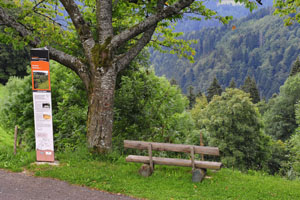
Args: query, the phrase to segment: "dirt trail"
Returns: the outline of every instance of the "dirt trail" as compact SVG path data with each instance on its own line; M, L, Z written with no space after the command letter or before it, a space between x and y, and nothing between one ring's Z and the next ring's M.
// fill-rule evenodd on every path
M90 188L71 185L65 182L48 178L35 177L27 175L23 173L13 173L5 171L0 169L0 200L59 200L134 200L134 198L129 197L121 195L117 195L95 190L90 189Z

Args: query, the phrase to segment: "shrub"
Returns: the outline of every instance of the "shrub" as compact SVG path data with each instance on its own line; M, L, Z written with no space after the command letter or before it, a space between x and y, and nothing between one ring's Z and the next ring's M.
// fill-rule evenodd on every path
M238 89L228 89L219 96L215 96L212 100L202 111L202 118L199 122L208 132L209 145L219 147L223 164L228 167L236 167L240 169L262 169L269 155L269 138L263 134L262 130L263 126L260 115L256 106L251 101L248 94Z
M190 114L184 110L188 105L188 100L181 93L177 86L171 86L167 79L158 77L152 72L141 70L137 70L126 74L122 77L117 89L115 97L115 115L113 137L113 146L122 152L123 150L123 140L128 139L147 140L165 142L180 143L184 142L188 133L196 128ZM53 62L51 66L52 105L53 119L54 141L55 150L72 149L85 143L87 111L87 96L83 85L79 78L71 71ZM28 149L35 149L33 106L31 86L31 76L27 76L23 79L15 78L11 78L5 87L9 90L9 94L1 107L1 118L0 123L11 129L16 125L20 126L20 133L21 139Z
M116 92L115 101L115 118L114 125L113 140L117 149L122 150L123 148L123 140L125 139L151 141L176 143L180 143L184 142L186 135L195 128L193 121L189 113L185 112L185 109L188 105L188 100L181 93L177 86L172 86L166 78L155 76L154 72L141 70L132 73L127 76L123 76L120 87Z
M265 124L266 126L265 130L267 134L271 135L275 139L280 139L284 141L288 140L294 132L297 127L295 116L295 105L300 99L300 73L288 78L284 84L284 85L280 87L280 94L274 99L270 100L271 105L269 110L265 112L264 117Z
M69 70L55 63L51 63L52 102L53 122L53 127L55 146L56 149L60 149L66 146L75 146L79 143L85 142L85 131L86 113L87 109L86 107L87 103L84 90L80 80ZM0 124L7 129L12 129L15 125L19 125L19 133L22 144L27 149L35 149L34 124L34 120L31 81L31 74L22 79L14 77L10 78L6 86L5 85L8 94L1 106L1 110L0 113L1 117Z

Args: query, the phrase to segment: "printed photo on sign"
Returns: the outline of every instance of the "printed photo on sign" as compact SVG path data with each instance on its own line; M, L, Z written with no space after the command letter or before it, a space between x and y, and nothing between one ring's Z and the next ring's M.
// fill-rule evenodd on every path
M44 108L50 108L50 104L48 103L43 103L42 106Z
M52 119L51 118L51 116L47 114L43 114L43 119L48 120Z
M33 74L34 89L49 89L49 80L48 71L34 71Z

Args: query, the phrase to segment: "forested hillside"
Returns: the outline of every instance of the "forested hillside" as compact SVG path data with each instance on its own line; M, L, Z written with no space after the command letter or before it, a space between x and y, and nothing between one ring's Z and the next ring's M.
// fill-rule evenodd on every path
M267 98L271 97L273 93L277 93L289 74L292 63L295 61L300 52L300 26L298 23L288 27L283 25L283 20L276 16L272 15L273 10L270 8L264 8L242 19L233 21L229 24L216 28L207 28L200 31L194 31L185 34L184 39L196 39L198 42L194 47L196 50L195 63L191 63L187 60L183 59L179 59L176 55L163 54L156 52L152 52L151 60L158 75L164 75L169 79L174 78L185 93L190 85L203 92L205 92L215 75L223 87L227 87L232 79L234 79L238 87L242 84L247 75L255 79L260 91L260 95Z
M205 1L204 4L208 9L214 10L223 16L233 16L234 19L238 19L246 16L250 14L250 11L242 5L240 4L235 4L233 0L222 1L222 3L221 4L219 0L215 0L211 1ZM185 32L198 31L204 28L222 26L222 22L221 24L218 20L213 19L207 20L203 20L199 22L195 22L195 21L189 19L190 15L185 15L182 20L178 21L175 30ZM273 5L273 0L262 0L262 5L259 5L257 9L252 12L256 12L262 8L264 8L269 7Z

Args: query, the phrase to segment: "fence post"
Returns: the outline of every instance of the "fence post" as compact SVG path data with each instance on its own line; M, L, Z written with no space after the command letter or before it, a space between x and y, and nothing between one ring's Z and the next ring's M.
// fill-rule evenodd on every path
M192 169L194 172L195 168L195 157L194 153L195 151L194 146L192 147L190 147L191 157L191 161Z
M200 133L200 146L204 146L203 140L203 136L201 131ZM201 154L201 160L204 161L204 154Z
M18 127L16 124L15 128L14 137L14 155L16 155L17 147L17 139L18 131Z
M151 174L154 170L153 162L152 155L152 145L153 144L149 143L148 150L149 157L149 161L151 172Z

